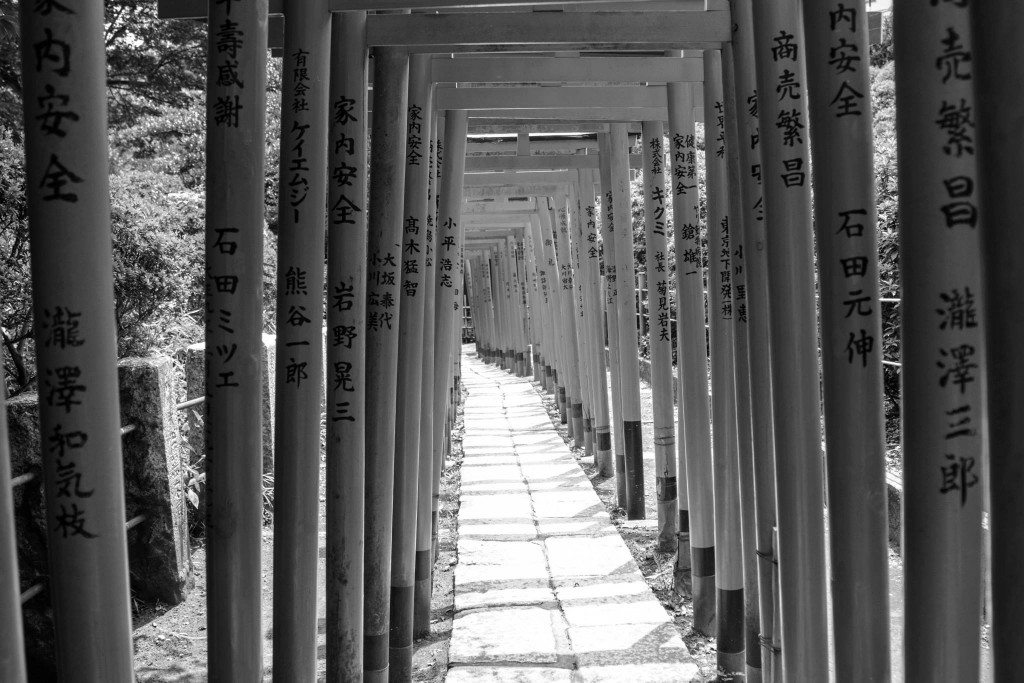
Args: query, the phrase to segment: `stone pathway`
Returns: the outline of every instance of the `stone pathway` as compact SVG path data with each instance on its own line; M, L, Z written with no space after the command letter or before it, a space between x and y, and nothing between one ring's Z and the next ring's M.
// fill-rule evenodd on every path
M685 683L702 679L670 618L650 590L584 472L553 427L530 380L512 376L467 354L463 358L462 383L466 388L464 454L458 540L458 564L455 571L455 611L447 683L474 681L584 682L611 681Z

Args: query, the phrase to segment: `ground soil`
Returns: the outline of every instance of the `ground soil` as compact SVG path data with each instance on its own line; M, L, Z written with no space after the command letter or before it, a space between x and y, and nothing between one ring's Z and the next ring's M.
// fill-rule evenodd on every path
M195 587L184 603L172 607L162 604L133 601L134 640L136 672L139 683L204 683L207 679L206 601L206 558L205 539L200 538L193 544L192 553ZM463 426L461 405L452 434L452 449L441 481L438 537L439 549L434 569L430 636L416 641L414 648L413 681L439 683L444 680L448 666L448 654L454 611L454 569L457 563L457 522L461 476ZM273 594L272 568L273 546L273 527L271 523L263 528L263 595L264 626L268 624ZM270 639L264 642L264 682L272 679L272 652ZM322 455L321 484L321 516L324 512L324 459ZM320 655L318 681L324 681L324 661Z

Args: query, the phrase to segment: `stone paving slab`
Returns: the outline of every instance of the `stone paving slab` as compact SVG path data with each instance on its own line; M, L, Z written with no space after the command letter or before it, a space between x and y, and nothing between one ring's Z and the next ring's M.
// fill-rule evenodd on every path
M653 595L583 470L553 427L532 384L467 355L463 357L462 383L467 389L461 504L459 515L458 562L455 571L455 607L447 683L474 681L505 683L617 682L645 683L701 681L700 675L668 614Z

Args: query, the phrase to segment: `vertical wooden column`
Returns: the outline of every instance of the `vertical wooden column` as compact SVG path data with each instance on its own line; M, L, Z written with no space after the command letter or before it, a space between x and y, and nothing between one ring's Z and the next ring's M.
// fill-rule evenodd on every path
M664 127L661 121L644 121L642 125L644 208L646 239L646 256L650 341L651 379L654 415L654 439L658 517L658 546L661 551L668 552L677 550L678 506L675 448L675 421L673 411L673 385L670 310L668 296L668 251L666 210L671 197L665 194L665 168Z
M404 217L401 204L394 199L404 196L409 59L406 53L390 48L374 48L374 103L371 153L366 344L366 486L364 654L364 681L384 681L389 677L389 646L390 582L392 560L392 532L397 400L396 396L399 341L399 305Z
M737 0L733 5L735 24L732 46L734 70L742 220L737 232L742 235L745 300L747 352L747 385L737 384L737 392L750 391L750 423L756 532L751 540L744 536L744 552L755 552L757 559L757 592L762 672L764 681L771 681L773 669L782 665L771 646L774 615L772 580L773 554L771 549L773 530L776 525L774 443L767 281L766 227L762 186L762 174L754 50L754 28L752 0ZM747 502L752 499L744 483L745 473L741 478L741 498ZM741 462L741 469L749 466Z
M885 427L883 411L882 344L873 166L873 148L866 10L864 3L834 0L804 7L809 88L811 121L816 141L813 166L824 404L836 681L889 681L889 635L887 490L885 476ZM857 351L858 340L865 342Z
M437 167L436 146L434 138L436 131L436 120L431 110L430 123L431 135L429 145L428 189L422 246L424 257L419 288L423 298L423 332L420 350L421 362L419 438L418 449L419 455L417 501L414 606L414 638L426 637L430 632L430 613L433 559L432 546L432 494L434 474L432 451L433 425L432 403L434 373L433 362L434 340L435 274L436 234L435 217L436 213Z
M589 370L593 384L592 390L594 403L593 416L593 426L595 445L595 463L601 476L610 477L614 474L608 395L608 379L606 369L602 293L600 285L600 250L598 240L598 211L594 189L599 189L594 171L580 171L581 198L583 203L580 240L581 277L585 285L584 298L587 322L586 335L590 343L589 350Z
M6 385L2 366L0 366L0 568L0 646L0 678L11 683L26 683L27 677L25 660L20 595L18 576L17 542L15 533L11 478L9 440L7 422Z
M678 467L686 486L688 506L686 517L680 516L680 532L689 532L689 557L683 557L684 548L680 547L677 565L690 569L677 579L676 591L685 593L692 589L695 630L709 635L714 632L716 602L713 480L707 362L707 338L705 328L704 261L700 240L695 129L693 110L693 85L681 83L669 83L668 98L672 155L674 234L676 252L677 304L677 363L679 370Z
M497 302L500 313L501 363L502 368L510 372L514 371L513 328L512 315L510 311L512 301L509 262L509 256L506 242L502 240L496 245L495 254L495 270L499 290L499 294Z
M571 393L571 367L570 342L563 308L564 290L564 273L557 255L556 234L557 236L556 213L552 205L556 198L552 197L547 199L547 207L542 216L545 226L545 237L549 251L549 262L555 284L552 319L559 336L559 357L557 366L558 398L560 405L560 419L567 427L567 434L571 438L573 434L573 423L571 417L572 398Z
M410 59L409 94L407 110L403 233L401 239L401 260L399 305L401 312L398 365L395 467L390 622L389 629L391 680L410 680L412 675L412 656L417 519L417 507L422 376L422 352L425 289L422 285L423 279L429 184L429 160L427 145L431 131L432 85L430 74L431 55L415 54Z
M896 43L898 112L896 121L901 160L899 178L902 332L904 501L903 550L905 561L905 607L904 670L930 681L959 681L976 679L979 665L979 631L981 608L981 531L984 364L981 307L981 277L979 253L972 45L968 10L958 3L908 2L894 8L894 30L904 36ZM869 340L880 346L867 329L854 337L853 358L859 362ZM846 268L865 263L851 258ZM863 222L852 215L846 226Z
M439 185L440 202L436 226L434 328L435 326L433 411L432 460L435 469L432 480L435 512L437 508L437 484L440 478L444 453L446 415L448 407L448 390L453 348L453 324L454 308L462 305L455 297L455 291L462 288L455 280L465 232L461 219L462 195L466 150L467 112L463 110L447 111L444 128L444 160L441 166L441 181Z
M561 324L564 330L566 354L565 363L568 377L567 386L567 409L570 419L570 434L578 448L584 445L583 413L580 371L580 358L574 299L574 279L571 258L571 246L569 238L569 218L568 197L563 193L554 198L554 209L556 223L553 227L555 254L560 275Z
M519 365L518 376L523 377L528 375L531 364L529 336L529 300L528 296L529 284L525 276L524 244L517 234L514 240L515 272L517 295L516 300L519 318L519 324L517 330L519 341Z
M592 381L590 343L584 300L585 279L581 260L582 224L582 204L580 198L581 188L577 171L577 181L570 185L569 239L571 246L570 256L573 274L573 288L574 316L579 356L579 373L580 379L583 428L584 457L594 459L594 438L592 416L594 402Z
M704 57L706 120L706 138L708 258L708 293L707 300L710 341L713 429L713 448L717 607L717 642L719 670L730 676L741 676L745 670L744 655L744 603L735 386L734 381L734 294L732 282L732 226L730 218L726 162L725 109L720 51L705 50Z
M545 380L547 392L555 395L557 404L558 387L557 376L559 345L559 337L554 322L554 306L557 283L555 275L550 268L547 258L542 228L541 205L545 198L537 197L538 211L530 216L531 230L535 240L537 265L545 295L544 304L544 318L546 349L545 354Z
M114 313L107 151L105 69L102 4L93 2L66 5L21 4L26 164L34 313L48 549L58 673L66 681L133 681L133 671ZM4 496L9 501L9 463L2 457Z
M766 214L771 231L767 242L772 374L774 403L787 409L774 412L782 612L783 667L787 680L824 680L827 675L827 622L825 601L823 501L818 364L810 203L808 124L806 110L805 68L806 50L798 0L784 0L774 3L754 3L755 39L759 93L773 93L758 101ZM790 91L801 95L797 100L784 95Z
M267 3L256 1L211 6L209 25L207 141L206 319L207 389L206 413L208 573L207 590L209 677L211 681L256 680L262 672L261 590L262 465L260 385L261 372L263 205L265 122L265 72Z
M613 196L614 223L620 228L614 231L616 268L616 283L618 290L618 315L621 389L622 393L622 424L625 447L626 513L628 519L643 519L645 515L643 473L643 448L640 415L639 356L635 306L636 296L629 189L628 146L626 124L612 123L609 142L611 188Z
M327 289L327 366L332 375L349 375L349 381L327 383L326 507L327 523L327 603L326 646L328 682L360 679L363 668L365 480L366 305L367 199L367 167L366 162L368 53L365 44L365 12L333 13L329 113L329 151Z
M600 133L599 137L600 167L603 218L601 228L605 282L605 303L604 328L607 334L612 413L611 417L612 431L613 460L615 476L616 502L619 507L626 509L625 446L623 428L618 313L618 293L615 251L613 197L610 159L611 139L609 133Z
M747 683L759 683L762 678L759 605L758 600L758 561L756 536L752 417L752 402L750 391L749 349L745 252L746 197L742 193L739 146L741 146L734 52L731 44L722 48L723 95L725 104L726 165L730 222L731 274L734 343L733 348L733 377L735 397L737 438L737 464L738 470L744 594L744 631L745 675Z
M328 78L330 23L326 0L287 0L285 7L285 42L282 68L281 145L279 180L279 217L276 327L278 331L275 370L275 501L274 572L273 647L273 676L276 681L310 680L316 676L317 650L316 580L319 538L320 417L323 386L324 255L326 198ZM335 381L348 381L343 373L335 373Z
M544 380L542 355L545 350L544 333L544 327L542 323L542 310L543 304L532 229L532 224L528 218L524 230L524 252L529 280L530 304L529 312L532 352L533 371L534 381L542 385Z
M568 188L567 216L568 220L566 240L569 246L569 259L572 282L573 323L575 334L578 357L579 397L582 428L577 440L583 444L585 457L593 457L593 434L590 419L591 407L593 403L591 392L589 366L589 347L584 316L582 293L581 265L579 261L580 221L581 205L579 199L579 183L571 183Z
M558 338L558 349L555 378L556 382L556 400L559 410L561 423L567 425L570 437L572 424L569 418L571 409L568 388L569 379L568 356L568 345L562 309L562 289L564 285L560 265L556 257L554 242L554 227L553 212L549 204L540 213L545 250L549 271L552 275L553 288L552 305L552 322Z
M547 267L547 261L543 245L544 241L542 236L539 215L535 213L530 216L529 229L533 244L535 265L537 269L541 295L541 306L539 319L543 332L542 360L544 365L543 372L543 384L546 392L554 394L558 390L554 382L553 373L555 365L556 336L553 327L551 311L553 292L553 286L550 274Z
M978 172L982 205L986 220L979 230L983 259L984 304L990 320L999 320L986 330L989 461L991 562L993 603L991 616L995 680L1012 680L1024 666L1024 651L1017 639L1017 622L1024 606L1024 598L1018 569L1024 541L1022 537L1020 488L1024 478L1021 456L1022 432L1022 397L1020 379L1023 375L1019 353L1019 312L1024 309L1017 275L1024 269L1019 224L1024 196L1013 188L1024 130L1020 126L1022 103L1019 91L1007 87L1007 76L1016 76L1020 71L1022 45L1018 37L1024 8L1018 2L991 2L971 4L973 54L978 130Z
M544 299L541 290L541 273L537 266L537 254L531 220L527 219L525 224L523 245L526 258L526 266L529 273L530 292L529 309L529 327L531 335L530 340L532 344L532 355L534 355L534 381L544 387L544 367L543 356L547 350L547 343L544 339Z

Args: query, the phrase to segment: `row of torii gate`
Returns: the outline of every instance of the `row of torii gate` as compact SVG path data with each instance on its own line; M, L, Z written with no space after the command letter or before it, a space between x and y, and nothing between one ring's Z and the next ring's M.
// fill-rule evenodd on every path
M630 517L644 510L627 139L639 131L644 183L660 540L679 544L678 581L692 586L697 627L715 629L721 667L757 680L828 681L828 636L833 633L837 681L883 681L890 674L879 300L866 11L863 0L745 0L548 4L496 9L484 0L437 8L431 0L214 0L210 4L165 0L164 17L206 17L209 24L206 269L209 680L256 681L262 677L260 352L267 47L283 55L278 308L274 644L274 680L314 680L320 400L326 390L328 523L327 680L409 680L413 636L429 630L431 503L436 497L465 281L485 356L525 374L530 357L577 437L592 433L597 464L611 474ZM1023 368L1018 348L1023 195L1012 186L1023 135L1024 95L1004 85L1024 61L1024 6L1013 1L901 0L894 8L899 109L906 636L903 669L916 680L961 682L977 678L982 589L982 506L987 495L992 543L992 640L997 681L1014 681L1024 662L1012 625L1024 604L1019 578ZM63 681L133 681L115 357L107 175L102 3L21 3L27 163L42 431L57 445L45 454L52 597ZM6 451L0 467L0 680L24 681ZM671 420L666 211L673 206L680 386L678 438ZM596 154L530 155L544 133L597 133ZM466 157L470 133L517 133L517 156ZM704 121L708 215L698 216L695 121ZM827 488L833 616L827 619L823 504ZM606 403L605 331L611 370L611 411ZM707 254L701 252L699 223L708 226ZM368 64L373 64L371 123Z

